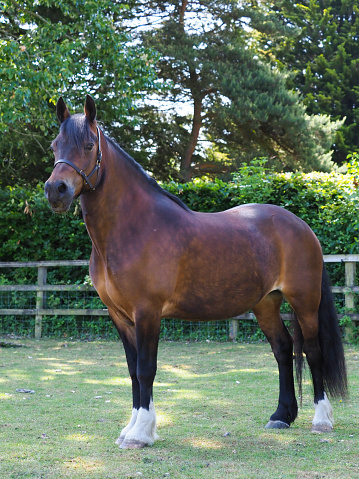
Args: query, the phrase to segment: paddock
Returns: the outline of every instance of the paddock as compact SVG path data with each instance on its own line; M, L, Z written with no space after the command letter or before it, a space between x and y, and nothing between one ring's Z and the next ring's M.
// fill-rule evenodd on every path
M311 383L308 368L304 376L302 404L296 422L288 430L265 430L267 411L275 407L278 387L278 369L269 344L168 342L160 341L158 369L155 384L155 398L157 406L159 440L154 448L121 451L112 441L128 418L128 398L131 388L124 351L120 342L70 342L50 340L8 340L23 347L0 348L0 398L1 402L0 439L0 476L12 478L133 478L224 478L246 478L274 479L315 478L336 479L358 477L359 457L359 346L347 346L345 351L348 369L349 399L345 401L336 400L332 402L336 420L334 432L324 435L310 433L313 410ZM17 388L34 392L16 392Z

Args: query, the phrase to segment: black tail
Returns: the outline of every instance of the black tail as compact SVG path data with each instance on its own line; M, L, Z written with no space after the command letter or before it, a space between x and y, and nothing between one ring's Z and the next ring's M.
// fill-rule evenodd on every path
M323 363L323 370L324 388L334 397L345 397L347 394L347 379L344 352L337 314L335 309L333 296L331 290L329 278L324 265L323 264L322 287L322 295L319 310L319 340L322 353Z
M334 397L339 397L343 398L347 396L347 379L344 353L339 323L335 307L329 279L325 266L323 265L321 296L321 300L318 311L319 329L319 340L322 356L322 371L325 391ZM303 336L296 317L294 317L294 343L295 361L299 393L301 397L302 383L303 353Z
M302 406L302 373L304 365L305 365L303 355L303 349L304 343L302 331L299 324L297 317L294 311L292 311L293 336L294 340L294 355L296 372L296 376L298 387L298 395L300 399L300 403Z

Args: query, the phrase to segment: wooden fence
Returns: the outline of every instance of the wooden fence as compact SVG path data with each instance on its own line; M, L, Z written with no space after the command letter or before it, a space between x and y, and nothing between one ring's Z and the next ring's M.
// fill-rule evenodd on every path
M55 315L64 316L103 316L108 315L108 309L52 309L46 307L45 291L94 291L93 286L76 284L70 285L51 285L47 284L47 267L63 267L88 266L89 262L84 260L75 260L73 261L48 261L26 262L0 262L0 268L27 268L32 267L37 268L38 272L37 279L37 284L31 285L0 285L0 291L31 291L36 292L36 308L32 309L0 309L0 316L4 315L25 316L35 316L35 338L40 340L42 331L42 317ZM339 293L344 294L345 300L345 307L350 313L345 314L353 321L347 328L347 337L350 337L356 321L359 321L359 314L354 313L355 307L355 294L359 292L359 286L355 286L356 270L356 263L359 262L359 255L324 255L324 261L328 263L345 263L345 286L332 286L333 293ZM232 319L230 336L235 338L238 330L238 322L242 319L254 319L252 312ZM282 315L284 319L289 319L289 315Z

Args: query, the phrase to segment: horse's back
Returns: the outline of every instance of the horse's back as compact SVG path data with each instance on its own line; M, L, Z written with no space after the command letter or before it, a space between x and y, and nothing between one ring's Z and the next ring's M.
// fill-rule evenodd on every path
M271 250L272 255L275 249L286 255L294 249L304 249L301 245L321 256L321 248L317 238L307 223L289 211L281 207L268 204L245 204L217 213L196 213L195 221L197 225L196 231L202 232L205 238L212 231L213 235L227 236L229 241L233 241L237 243L246 242L250 244L254 251L261 255L266 255L266 251Z

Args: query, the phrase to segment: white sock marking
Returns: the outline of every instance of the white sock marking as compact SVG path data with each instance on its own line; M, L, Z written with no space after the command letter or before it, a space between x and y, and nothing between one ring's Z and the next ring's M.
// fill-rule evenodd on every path
M324 393L324 399L317 402L317 404L314 404L315 410L315 414L312 422L313 426L327 426L331 428L333 427L334 423L333 411L330 403L327 397L326 393Z
M138 414L139 411L133 407L132 414L130 421L127 426L123 428L120 434L120 437L116 440L116 444L120 444L123 440L127 433L132 429L136 422Z
M139 408L135 423L132 428L127 430L125 440L139 441L148 445L152 445L158 437L156 433L156 415L154 405L152 399L148 410L143 408ZM130 425L134 416L133 416L130 423L121 433L127 429Z

